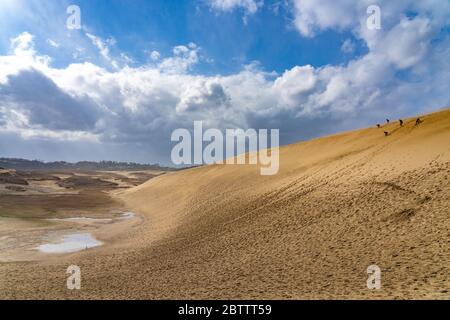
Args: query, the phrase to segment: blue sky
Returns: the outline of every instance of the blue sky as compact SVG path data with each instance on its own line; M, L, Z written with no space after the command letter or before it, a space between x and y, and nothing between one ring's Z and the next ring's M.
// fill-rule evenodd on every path
M55 27L55 25L63 26L67 18L66 9L70 4L77 4L81 9L83 27L102 38L113 38L117 41L111 51L124 53L133 58L135 66L147 63L149 59L148 52L155 50L164 55L170 55L173 46L192 42L201 47L205 60L194 68L196 72L208 74L229 74L240 70L242 66L255 61L259 62L264 70L282 72L295 66L309 64L315 67L331 64L341 64L366 51L363 43L358 42L352 35L351 31L326 31L313 38L300 38L293 24L293 14L288 4L281 1L266 1L256 14L247 15L244 8L223 12L212 9L206 1L198 0L179 1L149 0L121 1L89 0L85 1L58 2L30 0L26 2L26 6L13 5L9 8L14 14L3 11L2 19L7 26L1 30L1 52L6 53L10 47L9 39L26 30L36 35L36 48L42 53L52 54L54 66L65 66L73 61L70 43L75 32ZM355 52L347 53L340 51L341 44L350 37L357 45ZM56 50L48 45L47 38L67 45Z
M377 123L388 117L393 119L450 106L450 44L450 3L444 0L398 1L381 0L376 2L381 11L381 29L372 30L367 27L367 8L373 1L255 0L188 0L184 1L142 0L90 0L83 1L1 0L0 5L0 155L53 160L111 160L170 163L170 132L179 127L192 128L193 121L202 120L208 128L279 128L282 144ZM81 29L75 30L66 27L68 5L78 5L81 11Z

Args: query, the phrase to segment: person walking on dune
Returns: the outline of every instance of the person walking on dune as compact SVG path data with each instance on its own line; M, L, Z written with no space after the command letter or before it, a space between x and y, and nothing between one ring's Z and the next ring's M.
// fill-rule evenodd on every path
M390 120L388 119L386 119L386 123L389 124L390 122Z
M401 118L399 121L401 127L403 127L403 121Z
M417 126L423 122L420 118L417 118L415 125Z

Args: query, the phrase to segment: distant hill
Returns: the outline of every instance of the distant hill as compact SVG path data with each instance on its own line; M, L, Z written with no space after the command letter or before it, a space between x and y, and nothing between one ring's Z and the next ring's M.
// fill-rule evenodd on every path
M66 161L49 162L45 162L37 160L31 160L16 158L0 158L0 168L23 170L101 170L116 171L139 170L153 170L172 171L178 169L160 166L159 164L142 164L130 162L102 161L100 162L86 161L82 161L74 163L64 162Z

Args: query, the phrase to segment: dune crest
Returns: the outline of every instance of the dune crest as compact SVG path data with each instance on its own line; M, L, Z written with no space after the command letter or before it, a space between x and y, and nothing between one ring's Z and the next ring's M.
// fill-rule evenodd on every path
M103 246L37 261L0 263L0 298L93 299L330 299L424 298L449 299L450 275L450 109L420 117L423 123L415 126L416 118L404 119L403 126L393 121L388 125L342 133L286 146L280 148L280 171L274 176L262 176L257 165L212 165L158 175L145 183L125 191L117 190L113 192L115 202L122 201L126 209L136 213L139 223L129 223L114 236L109 232L98 234L100 240L109 235ZM82 290L66 290L66 270L69 265L79 265L82 275ZM367 289L368 269L381 271L380 290Z
M261 176L256 165L213 165L167 174L128 191L123 196L124 201L133 209L148 216L149 226L146 245L154 244L167 249L166 259L177 279L178 289L174 297L255 298L345 298L382 297L445 298L450 264L449 244L450 182L450 109L420 117L424 122L415 126L416 118L406 119L402 127L396 120L384 126L353 131L286 146L280 148L280 172L273 176ZM366 268L373 263L379 265L382 271L382 290L373 291L366 289ZM197 288L183 287L194 282ZM390 135L385 137L383 131L389 131Z

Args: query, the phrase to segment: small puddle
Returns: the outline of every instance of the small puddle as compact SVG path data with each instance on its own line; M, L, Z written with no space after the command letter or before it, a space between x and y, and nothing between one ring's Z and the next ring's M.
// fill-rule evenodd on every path
M63 235L62 242L45 244L39 246L39 251L46 253L67 253L74 252L91 248L102 245L102 243L96 239L89 233L81 233L77 234L73 234Z
M39 251L46 253L69 253L87 249L102 245L103 243L94 238L92 235L84 230L84 233L67 233L60 238L56 239L63 239L59 242L47 240L48 243L43 244L38 247ZM113 218L91 218L83 216L67 218L58 218L46 219L47 221L64 222L75 222L94 225L119 222L122 220L126 220L133 219L136 215L132 212L122 212L120 215ZM49 239L54 239L49 233Z
M135 214L132 212L125 212L121 215L120 219L131 219L135 217Z
M131 219L135 217L135 213L131 212L123 212L120 217L112 218L94 218L79 216L81 217L61 218L52 218L46 219L44 220L51 221L61 221L86 222L97 222L102 223L111 222L117 219L122 220Z
M82 221L91 222L109 222L113 220L114 219L108 218L98 218L80 217L74 217L70 218L55 218L45 219L48 221L75 221L84 222Z

